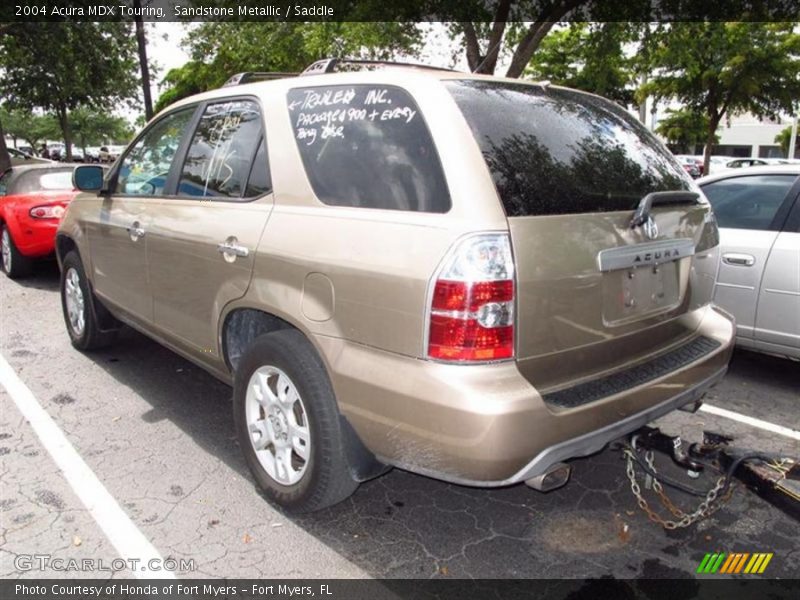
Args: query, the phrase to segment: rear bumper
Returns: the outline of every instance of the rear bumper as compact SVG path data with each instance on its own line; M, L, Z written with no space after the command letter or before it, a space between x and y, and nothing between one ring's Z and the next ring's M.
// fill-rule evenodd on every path
M327 364L342 413L348 419L366 446L382 461L418 473L461 484L486 487L509 485L539 475L554 463L596 452L612 441L677 408L694 402L725 374L732 350L734 323L722 312L707 306L696 333L718 342L716 348L701 358L652 381L574 408L559 411L546 403L513 362L484 365L448 365L396 355L333 338L317 337L316 341Z

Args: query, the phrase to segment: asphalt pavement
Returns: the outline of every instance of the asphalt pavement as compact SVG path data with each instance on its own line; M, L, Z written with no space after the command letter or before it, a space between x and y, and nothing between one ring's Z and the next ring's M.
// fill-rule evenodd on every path
M316 577L567 578L691 578L706 552L774 552L765 577L796 577L800 571L800 523L740 485L720 512L686 529L667 531L648 520L633 498L620 453L610 450L573 462L573 480L563 488L544 495L522 485L489 491L455 486L398 470L362 485L354 496L337 506L312 515L291 518L272 507L256 491L233 434L230 389L190 363L139 334L127 329L112 348L84 355L70 347L59 302L57 268L51 263L40 265L33 277L16 283L0 276L0 352L124 513L162 557L185 562L177 576L285 578ZM107 568L120 553L95 513L88 510L11 397L0 385L0 577L130 577L131 569ZM710 393L709 404L796 430L800 429L800 364L737 350L728 376ZM704 428L735 436L741 445L800 456L798 440L712 414L675 412L657 423L665 430L698 442ZM72 559L95 559L92 572L30 568L19 558L35 554ZM676 504L693 509L699 499L669 491ZM705 477L691 483L699 488L711 484ZM666 512L652 494L653 507Z

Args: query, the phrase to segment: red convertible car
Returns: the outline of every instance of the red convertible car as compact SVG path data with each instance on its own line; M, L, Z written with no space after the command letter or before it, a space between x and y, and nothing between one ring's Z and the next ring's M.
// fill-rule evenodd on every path
M4 172L0 179L0 243L3 272L10 278L14 279L28 274L35 259L53 255L55 234L67 205L77 193L72 184L73 165L47 163L13 167Z

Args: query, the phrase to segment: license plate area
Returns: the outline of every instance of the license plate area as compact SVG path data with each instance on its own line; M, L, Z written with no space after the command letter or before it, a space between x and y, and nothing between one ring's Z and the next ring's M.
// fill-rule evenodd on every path
M604 273L604 289L603 318L605 323L609 325L619 324L675 308L680 303L680 284L678 262L672 262L644 267L636 267Z
M603 274L603 320L605 324L611 326L637 320L674 309L680 304L682 298L681 263L694 254L694 242L690 239L676 239L635 245L605 250L598 254L598 265Z

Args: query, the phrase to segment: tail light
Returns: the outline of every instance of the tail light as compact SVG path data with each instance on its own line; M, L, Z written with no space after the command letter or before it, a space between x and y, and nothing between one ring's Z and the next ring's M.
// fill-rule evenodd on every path
M514 354L514 311L515 297L513 261L509 237L507 233L477 234L459 241L441 266L433 286L430 302L430 316L427 353L428 357L439 360L464 362L493 361L512 358Z
M29 214L31 217L39 219L60 219L64 214L65 210L63 206L59 205L44 205L42 206L37 206L30 209Z

